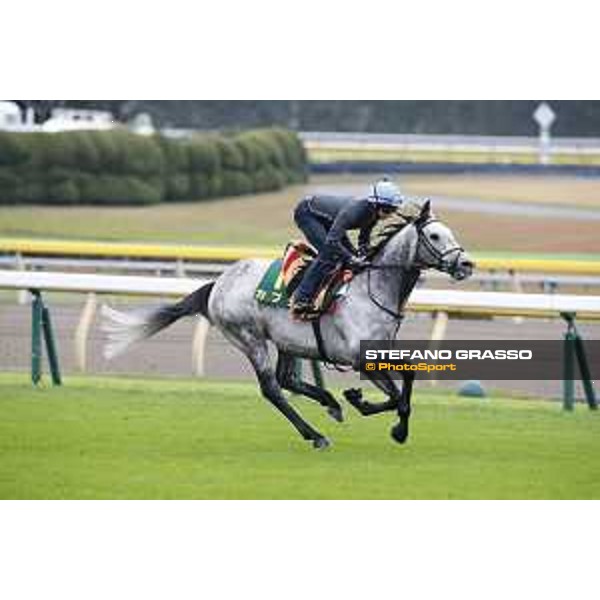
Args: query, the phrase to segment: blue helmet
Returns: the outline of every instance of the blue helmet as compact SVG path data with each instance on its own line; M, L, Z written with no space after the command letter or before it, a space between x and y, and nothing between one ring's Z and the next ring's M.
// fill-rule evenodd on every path
M374 184L372 192L369 198L369 200L379 205L392 208L397 208L403 203L403 198L398 187L392 182L386 178L378 181Z

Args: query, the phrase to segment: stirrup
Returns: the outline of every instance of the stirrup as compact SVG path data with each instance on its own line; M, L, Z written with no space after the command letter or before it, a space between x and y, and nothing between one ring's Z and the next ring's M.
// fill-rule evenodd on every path
M306 321L312 320L317 318L320 316L320 312L315 309L312 302L308 303L291 304L290 311L293 318L297 320Z
M292 319L297 322L310 322L315 321L319 319L321 315L321 313L314 311L310 312L298 313L292 313Z

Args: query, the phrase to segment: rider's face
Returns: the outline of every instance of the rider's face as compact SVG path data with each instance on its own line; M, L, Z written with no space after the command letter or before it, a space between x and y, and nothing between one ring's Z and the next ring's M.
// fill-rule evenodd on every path
M384 218L390 215L394 212L394 207L382 206L381 205L378 209L378 217L380 218Z

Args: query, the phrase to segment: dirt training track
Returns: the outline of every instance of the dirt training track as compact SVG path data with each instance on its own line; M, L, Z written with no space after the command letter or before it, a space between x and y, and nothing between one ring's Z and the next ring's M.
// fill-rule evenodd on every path
M88 372L95 374L118 374L187 377L192 376L191 351L194 321L189 319L175 324L155 338L142 343L120 358L108 363L102 356L102 334L96 317L88 345ZM508 318L491 320L450 320L447 339L561 339L564 332L563 322L556 320L527 320L521 323ZM30 306L5 301L0 307L0 370L29 370L30 343ZM246 359L224 339L216 329L211 329L208 337L205 369L207 378L223 379L254 380L254 375ZM80 305L54 303L50 295L49 301L57 335L62 369L67 375L76 373L73 338L81 310ZM487 387L534 396L560 397L561 381L499 381L485 382ZM432 324L430 317L409 315L403 326L400 337L407 339L429 339ZM337 385L352 386L359 380L355 374L340 375L326 370L326 380ZM582 324L580 329L585 338L598 339L600 335L600 324ZM460 386L457 381L443 384L454 389ZM366 382L357 382L366 388L371 386ZM421 386L430 386L425 382L420 382ZM134 306L120 303L121 307Z
M0 207L0 236L91 240L140 241L163 243L217 244L280 247L299 235L291 217L294 207L300 198L320 190L330 192L366 193L375 175L363 176L317 176L307 184L291 186L282 191L204 202L170 203L146 207L14 206ZM485 176L403 176L398 178L404 191L410 196L440 198L440 206L434 201L434 210L457 233L461 243L475 253L489 251L547 253L600 253L598 222L600 215L600 178Z

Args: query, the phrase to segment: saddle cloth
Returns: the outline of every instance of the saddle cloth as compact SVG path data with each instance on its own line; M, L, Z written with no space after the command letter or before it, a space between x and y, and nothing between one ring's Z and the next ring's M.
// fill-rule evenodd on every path
M301 281L306 270L318 253L309 245L302 241L295 241L288 244L281 259L277 259L272 262L255 291L255 298L260 304L285 308L290 306L291 297ZM326 279L317 294L314 303L315 310L323 313L335 310L336 300L345 294L345 290L353 275L351 271L343 269L335 272Z

